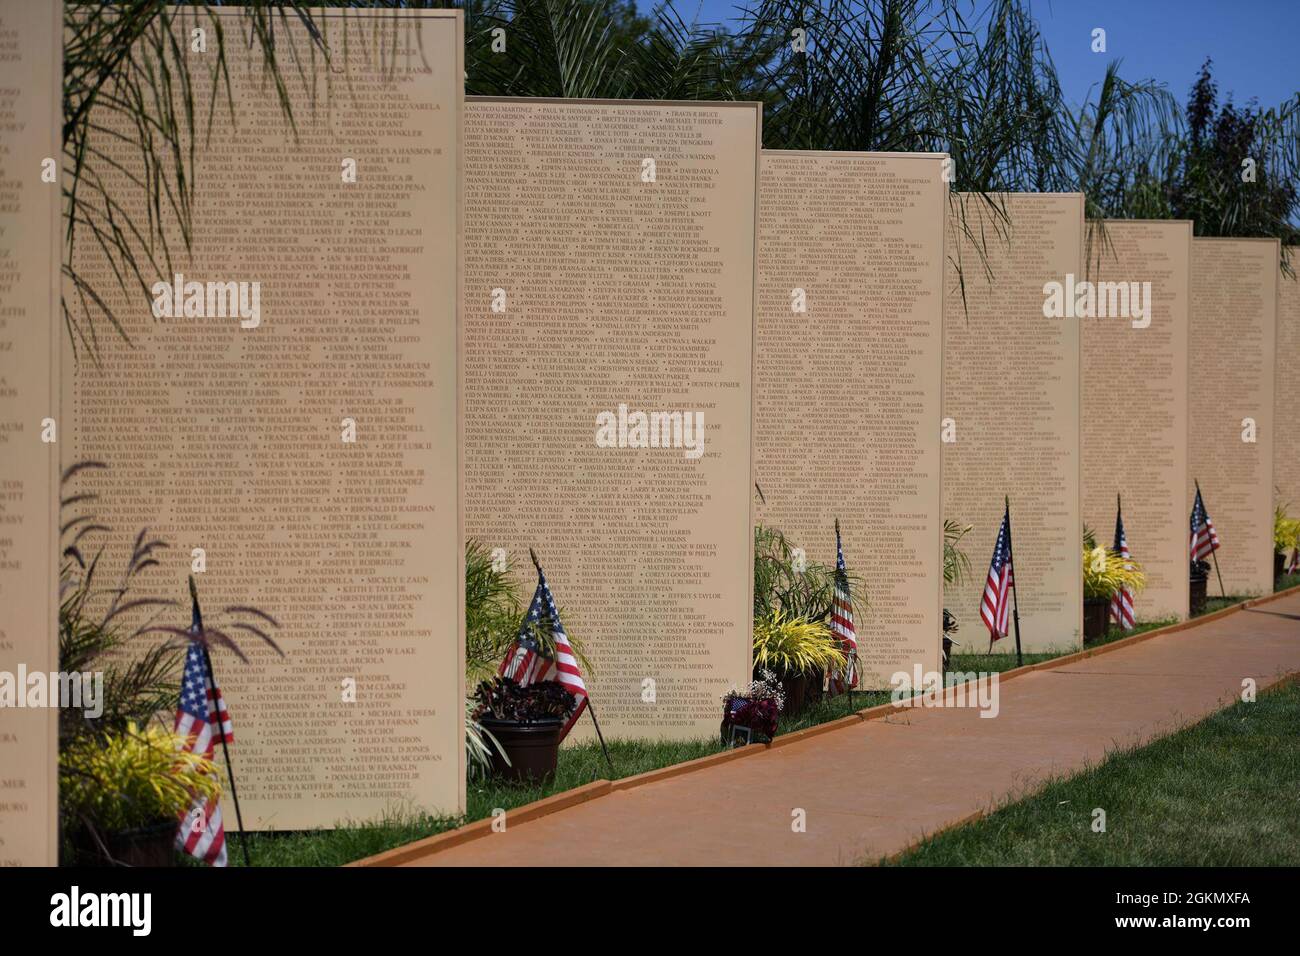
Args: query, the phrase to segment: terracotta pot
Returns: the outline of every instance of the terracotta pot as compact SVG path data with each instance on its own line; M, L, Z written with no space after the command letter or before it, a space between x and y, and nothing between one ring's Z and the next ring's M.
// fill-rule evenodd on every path
M179 820L164 820L146 827L109 833L101 837L109 855L107 859L99 843L87 832L80 833L75 840L76 865L90 867L175 867L177 863L174 845L179 825Z
M505 780L520 782L533 782L542 780L554 774L558 760L558 750L563 721L558 718L526 723L483 717L478 721L496 740L509 759L508 763L496 747L491 747L492 775Z
M1109 624L1109 610L1110 600L1106 598L1085 598L1083 604L1084 631L1083 636L1084 644L1105 638L1108 632Z

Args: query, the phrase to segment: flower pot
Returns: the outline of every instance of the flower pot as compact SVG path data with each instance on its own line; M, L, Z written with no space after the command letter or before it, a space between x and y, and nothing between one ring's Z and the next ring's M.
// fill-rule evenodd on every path
M781 680L785 702L782 714L788 717L802 713L807 707L806 691L808 682L808 675L800 673L795 675L783 675Z
M496 740L509 760L509 764L497 748L490 745L493 775L505 780L522 782L539 781L553 775L557 766L559 744L563 721L558 718L525 723L480 717L479 722Z
M1274 578L1275 580L1283 576L1286 556L1284 553L1274 552Z
M1085 598L1083 604L1084 631L1083 638L1085 644L1094 641L1105 638L1108 632L1110 599L1104 598Z
M1193 564L1189 578L1190 588L1189 615L1194 616L1204 611L1206 602L1208 576L1204 570L1196 568Z
M126 831L111 832L100 836L108 854L106 858L105 851L89 832L81 831L74 840L76 865L92 867L175 867L177 863L174 845L180 820L163 820L148 826Z

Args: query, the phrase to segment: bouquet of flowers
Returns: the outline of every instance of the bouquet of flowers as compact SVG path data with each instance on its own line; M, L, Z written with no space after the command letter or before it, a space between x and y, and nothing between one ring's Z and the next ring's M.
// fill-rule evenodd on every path
M731 745L739 739L752 743L756 738L762 741L769 741L776 736L778 716L785 703L780 681L772 671L764 669L759 672L759 679L752 681L745 691L731 690L722 699L724 710L721 728L721 738L724 746Z

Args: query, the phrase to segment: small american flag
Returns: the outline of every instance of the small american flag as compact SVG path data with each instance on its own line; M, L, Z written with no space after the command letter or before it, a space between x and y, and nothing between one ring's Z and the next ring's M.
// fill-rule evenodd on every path
M576 698L576 706L561 732L561 741L565 738L581 715L587 704L587 691L578 662L565 633L553 598L541 568L538 564L538 583L528 613L516 639L508 651L498 670L499 675L513 679L522 686L552 680L560 684ZM556 650L555 659L549 658L534 636L535 629L544 618L549 626Z
M219 689L209 678L202 643L191 639L186 657L175 724L175 732L186 737L185 751L199 753L211 761L216 743L234 741L229 714ZM182 819L176 839L176 848L213 866L227 866L227 852L219 800L196 795L191 808ZM196 636L201 633L202 626L196 604L193 613L191 633Z
M1220 548L1220 543L1212 522L1206 511L1199 488L1197 488L1190 520L1190 555L1192 561L1202 560Z
M1010 590L1014 583L1013 575L1009 521L1009 511L1004 516L995 545L981 606L981 617L990 632L991 640L995 641L1008 635L1011 599Z
M1135 625L1135 619L1133 601L1134 595L1127 587L1123 587L1112 598L1110 606L1110 618L1123 630L1131 630ZM1132 565L1127 561L1131 557L1128 547L1121 514L1117 504L1117 518L1113 550L1124 560L1126 569L1132 570Z
M844 669L828 675L828 693L833 695L858 686L859 677L856 665L858 647L853 619L851 596L845 561L843 555L838 519L835 524L837 556L834 593L829 628L847 657Z

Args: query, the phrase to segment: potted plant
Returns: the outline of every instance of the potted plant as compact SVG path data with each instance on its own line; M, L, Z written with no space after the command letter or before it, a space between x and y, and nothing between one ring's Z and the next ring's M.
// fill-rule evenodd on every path
M799 548L793 546L779 529L759 524L754 528L754 596L755 674L761 669L758 658L760 634L772 638L773 623L779 614L787 627L794 622L821 625L829 637L829 619L834 600L836 572L834 566L808 560ZM838 658L815 656L798 673L787 673L779 667L772 668L780 679L786 682L786 713L793 714L805 709L807 705L821 699L829 664L842 669L845 663L843 652L839 650ZM855 620L862 620L867 608L862 581L850 571L847 575L853 600ZM830 636L830 644L838 651L839 643Z
M176 753L177 738L158 719L177 713L183 650L193 639L230 650L241 660L248 660L230 633L235 630L253 634L282 654L267 630L279 626L271 616L256 608L240 606L222 608L197 636L188 629L158 623L157 614L179 605L175 600L142 595L138 588L141 574L160 565L159 556L169 545L141 530L132 542L122 573L109 583L105 544L91 546L106 528L91 514L77 514L80 505L96 499L93 493L73 494L69 484L78 473L107 467L102 462L86 461L71 465L61 477L62 494L59 629L59 670L64 673L103 672L102 711L94 717L79 708L61 708L58 716L60 861L88 864L172 865L171 847L183 812L191 806L191 795L177 802L180 791L196 796L216 793L220 780L209 761L193 760ZM198 783L197 775L213 772L211 782ZM154 634L167 635L165 640L149 643ZM191 599L197 601L191 577Z
M733 688L723 698L723 717L721 725L721 740L724 747L730 747L741 743L770 742L776 735L779 715L785 704L785 698L780 681L772 671L764 670L743 692Z
M72 848L72 863L93 866L175 866L174 847L179 823L198 795L212 800L220 796L220 778L214 763L200 754L184 749L185 738L157 725L142 729L130 721L122 732L110 732L101 736L83 735L72 742L61 754L59 770L61 814L65 822L65 836Z
M1275 508L1274 523L1274 579L1280 578L1285 572L1285 564L1288 554L1300 545L1300 519L1291 519L1287 512L1287 505L1281 503Z
M475 692L476 707L472 718L490 734L497 746L490 748L491 774L513 781L538 781L550 776L556 771L561 731L576 707L576 698L556 681L547 681L521 686L512 679L498 676L479 684Z
M754 621L753 652L755 676L771 671L781 681L785 702L785 710L788 715L799 714L806 706L806 690L809 676L842 668L846 662L845 654L825 623L801 617L793 617L780 608Z
M963 525L947 518L944 522L942 564L944 589L959 585L970 572L970 564L966 553L958 546L963 537L972 530L972 525ZM952 636L959 630L958 620L944 607L942 614L942 632L941 655L942 668L945 673L949 666L953 646L961 646Z
M1083 581L1084 643L1105 638L1109 628L1109 607L1112 599L1125 588L1134 595L1145 586L1145 576L1140 567L1132 558L1122 557L1118 552L1097 546L1092 532L1085 528L1082 553Z
M475 688L495 677L499 666L518 636L525 612L509 560L494 555L481 541L470 538L465 545L466 688ZM488 776L499 766L506 766L501 746L489 728L477 718L481 706L476 693L466 699L465 741L468 777L472 780ZM566 630L567 640L584 673L590 675L595 671L580 637ZM533 636L546 655L554 656L554 637L542 621L533 630Z

